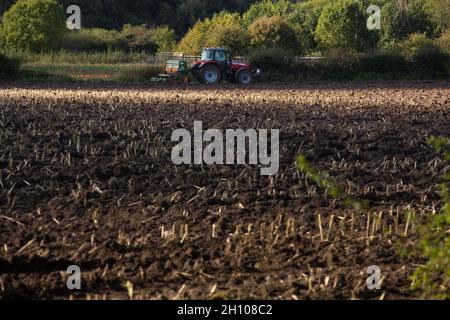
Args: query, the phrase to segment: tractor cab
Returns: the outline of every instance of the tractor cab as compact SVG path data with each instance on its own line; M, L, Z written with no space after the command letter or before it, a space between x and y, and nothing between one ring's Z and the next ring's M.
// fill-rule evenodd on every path
M206 61L231 62L231 56L230 52L222 48L205 48L202 52L201 56L201 60Z

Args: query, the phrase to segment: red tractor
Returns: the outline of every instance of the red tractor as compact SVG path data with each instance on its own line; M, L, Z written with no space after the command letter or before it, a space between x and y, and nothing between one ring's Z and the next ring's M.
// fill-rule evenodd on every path
M234 81L245 85L249 84L253 81L254 75L259 75L260 71L259 69L252 69L251 65L243 61L232 60L230 52L222 48L205 48L202 52L201 59L194 62L191 72L200 82L207 84L215 84L221 80Z

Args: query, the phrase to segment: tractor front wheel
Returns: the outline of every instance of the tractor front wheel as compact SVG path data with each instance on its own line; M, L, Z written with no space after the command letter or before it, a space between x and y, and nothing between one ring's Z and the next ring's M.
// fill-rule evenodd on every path
M220 70L215 66L213 65L206 65L202 70L201 75L201 79L203 83L210 84L215 84L220 80L221 76Z
M247 70L243 70L238 73L237 80L240 84L246 85L250 84L253 80L253 75L251 71Z

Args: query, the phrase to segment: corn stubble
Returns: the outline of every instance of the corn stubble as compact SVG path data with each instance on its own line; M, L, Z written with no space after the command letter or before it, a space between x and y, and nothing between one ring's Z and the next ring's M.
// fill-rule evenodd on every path
M351 83L295 86L280 85L243 87L232 86L181 88L172 87L100 86L95 85L0 88L0 298L131 299L241 298L298 299L366 299L419 298L423 291L411 288L411 274L426 261L423 256L399 253L399 246L415 245L421 235L421 220L440 213L443 202L437 184L450 165L425 142L430 135L450 137L450 88L448 83L365 84ZM280 129L280 169L277 175L262 178L256 166L174 166L171 161L171 131L178 128L192 129L194 120L203 121L204 127L222 129L233 128ZM83 289L79 292L66 292L64 271L70 263L79 265L83 273ZM380 265L383 277L382 291L370 291L365 287L366 267ZM309 173L297 170L296 162L298 154L304 154L321 174L312 181ZM349 201L360 199L361 205L349 206L343 193Z

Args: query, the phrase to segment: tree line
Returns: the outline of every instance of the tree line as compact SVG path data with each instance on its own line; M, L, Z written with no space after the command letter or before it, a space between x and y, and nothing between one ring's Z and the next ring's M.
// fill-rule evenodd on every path
M438 45L446 50L449 46L450 0L304 0L300 1L278 0L245 0L209 1L205 0L135 1L51 0L6 0L1 7L4 12L0 27L0 42L3 48L16 50L41 51L57 49L98 51L113 50L180 51L190 54L198 54L203 46L225 46L235 53L244 54L257 48L279 49L296 54L326 51L339 48L359 52L366 52L378 48L390 49L405 46L427 46ZM65 26L66 13L64 8L70 4L78 4L82 11L82 30L68 31ZM369 16L367 9L370 5L379 7L381 11L380 29L369 30L366 23Z
M71 5L77 5L81 8L83 15L83 28L100 28L109 30L113 29L120 30L124 24L139 25L144 24L150 26L166 25L175 31L177 36L180 37L198 20L211 16L215 13L224 10L232 12L243 12L249 8L249 6L257 0L131 0L61 0L57 1L65 8ZM14 4L17 0L0 0L0 16Z

